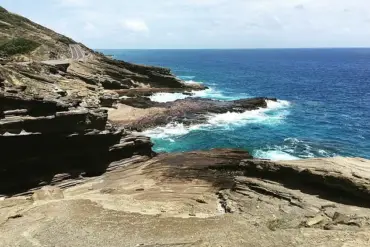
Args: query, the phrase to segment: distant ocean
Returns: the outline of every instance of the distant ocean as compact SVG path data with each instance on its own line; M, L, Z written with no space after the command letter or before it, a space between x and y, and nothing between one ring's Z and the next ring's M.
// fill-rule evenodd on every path
M177 123L172 123L165 127L160 127L146 131L145 134L151 136L155 143L155 150L161 152L174 152L194 150L205 150L218 147L247 149L256 157L278 160L300 159L313 157L352 156L370 158L370 49L267 49L265 50L100 50L104 53L113 55L117 59L142 64L164 66L172 69L173 73L189 83L200 82L210 87L208 90L197 92L195 96L215 99L228 100L261 96L276 97L279 102L269 102L268 108L238 114L234 113L210 115L207 124L187 127ZM151 97L156 101L171 101L188 96L180 94L158 94Z

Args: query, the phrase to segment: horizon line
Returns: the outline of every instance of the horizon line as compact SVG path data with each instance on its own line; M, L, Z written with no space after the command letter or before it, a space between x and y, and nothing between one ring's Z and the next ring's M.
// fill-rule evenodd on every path
M292 47L276 48L270 47L272 48L91 48L94 50L302 50L323 49L370 49L370 45L369 47L362 47Z

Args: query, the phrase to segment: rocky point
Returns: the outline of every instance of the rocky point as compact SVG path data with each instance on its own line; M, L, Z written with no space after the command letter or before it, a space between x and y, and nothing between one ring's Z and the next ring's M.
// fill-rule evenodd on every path
M184 153L160 154L153 153L151 139L131 131L138 131L175 121L186 124L203 123L209 113L241 112L267 107L268 98L245 99L233 101L217 101L192 97L168 103L152 102L147 96L160 92L177 92L191 94L195 90L205 89L200 85L188 85L175 77L168 69L133 64L108 58L68 38L22 17L0 8L0 188L0 246L56 246L60 247L97 246L334 246L370 246L370 161L359 158L335 158L277 162L255 159L245 150L217 149Z

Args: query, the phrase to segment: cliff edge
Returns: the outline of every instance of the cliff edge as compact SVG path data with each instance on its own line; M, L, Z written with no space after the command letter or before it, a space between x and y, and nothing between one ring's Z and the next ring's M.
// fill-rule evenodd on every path
M277 162L255 159L246 150L220 149L184 153L160 154L153 152L151 139L129 130L139 130L178 121L184 124L203 123L207 113L241 112L267 107L267 102L277 99L260 98L225 101L191 98L169 103L156 103L145 97L155 92L187 92L204 88L200 86L186 85L167 69L133 64L108 58L66 37L22 17L0 8L0 227L0 242L2 246L76 246L320 246L370 246L370 161L358 158L335 158Z

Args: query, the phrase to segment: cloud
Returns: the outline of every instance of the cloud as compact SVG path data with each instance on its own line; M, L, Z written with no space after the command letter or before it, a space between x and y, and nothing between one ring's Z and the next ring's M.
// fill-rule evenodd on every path
M50 27L94 48L225 48L285 47L321 47L370 46L370 15L369 0L293 0L202 0L137 0L133 1L125 0L39 0L35 1L23 0L0 0L5 8L28 17L43 25Z
M121 23L123 28L129 31L140 33L144 32L148 32L149 30L149 29L145 21L143 20L136 19L132 19L130 20L125 20Z

